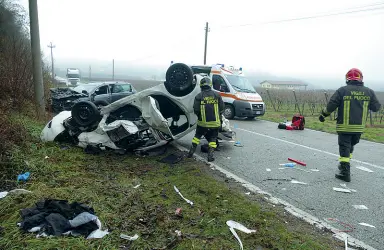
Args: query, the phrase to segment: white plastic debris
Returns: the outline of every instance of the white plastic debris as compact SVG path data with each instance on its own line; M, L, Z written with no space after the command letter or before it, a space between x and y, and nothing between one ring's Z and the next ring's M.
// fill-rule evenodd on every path
M31 232L32 233L40 231L42 227L41 226L37 226L35 227L34 227L28 230L28 232Z
M2 192L0 192L0 199L1 199L7 196L8 194L8 192L6 191Z
M311 171L315 172L319 172L321 170L315 169L311 169Z
M362 166L359 166L355 168L368 172L373 173L371 172L375 172L373 171L372 170Z
M279 167L278 169L283 170L288 168Z
M352 192L358 192L355 190L347 187L346 184L342 184L344 183L340 184L340 186L344 187L346 189L350 190Z
M334 187L333 186L333 190L338 192L351 193L351 190L347 189L340 188Z
M175 230L175 234L176 233L179 238L182 234L180 230Z
M176 186L174 186L174 190L188 203L192 206L193 206L193 202L185 198L184 197L181 193Z
M243 225L237 222L230 220L226 222L226 223L232 233L238 241L242 250L243 250L243 245L239 237L234 229L236 229L248 234L256 232L256 230L251 230L247 228Z
M133 236L129 236L124 234L120 234L120 238L125 239L130 241L134 241L138 239L140 237L136 234Z
M302 182L294 180L291 180L291 183L298 184L307 185L307 183Z
M100 239L107 235L108 234L109 234L108 230L102 231L104 230L98 229L94 230L87 238L88 239Z
M271 172L271 169L267 168L266 170L267 172Z
M47 156L45 156L45 159L49 159L49 157Z
M140 184L137 185L132 188L136 189L142 185Z
M375 228L375 226L365 223L359 223L360 225L370 227Z
M352 206L356 209L369 209L364 205L354 205Z
M348 250L348 237L346 237L345 242L345 250Z
M252 193L248 192L244 194L249 195Z
M23 189L14 189L10 191L9 190L9 194L26 194L31 193L33 192Z

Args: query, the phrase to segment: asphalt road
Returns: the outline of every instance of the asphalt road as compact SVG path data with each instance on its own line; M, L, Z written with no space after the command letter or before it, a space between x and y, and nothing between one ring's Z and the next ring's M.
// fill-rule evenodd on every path
M225 144L215 156L215 164L253 184L276 197L282 199L320 219L335 218L354 227L353 231L347 233L357 239L377 249L383 249L384 243L383 235L384 231L384 144L374 143L362 140L356 147L351 164L352 181L346 184L348 188L356 190L356 192L346 193L333 191L333 187L343 188L339 185L344 182L337 180L334 176L337 170L338 154L337 135L334 135L307 129L303 131L288 131L278 129L276 123L259 120L248 121L242 120L231 120L231 125L237 133L237 140L242 143L244 147L236 147L231 144ZM310 172L290 168L280 169L279 164L289 162L288 157L307 162L307 167L299 167ZM177 141L181 145L189 148L193 135L192 133ZM308 184L297 184L282 180L265 180L269 178L282 179L294 179ZM333 222L327 221L331 225L341 230L349 229ZM357 209L352 205L365 205L368 209ZM359 165L374 171L368 172L358 169ZM375 228L359 225L359 223L367 223L376 227ZM196 152L206 159L206 154L200 152L199 147ZM317 172L310 170L317 168Z

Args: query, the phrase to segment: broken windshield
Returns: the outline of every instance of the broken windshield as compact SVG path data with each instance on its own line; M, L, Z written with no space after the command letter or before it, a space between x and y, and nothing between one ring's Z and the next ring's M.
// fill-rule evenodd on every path
M254 88L248 79L243 76L231 75L226 75L226 77L230 83L235 89L236 90L240 92L252 93L256 93L255 89Z

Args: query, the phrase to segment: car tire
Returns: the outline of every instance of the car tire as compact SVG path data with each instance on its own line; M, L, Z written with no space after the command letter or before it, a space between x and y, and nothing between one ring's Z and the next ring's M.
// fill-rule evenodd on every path
M233 106L228 104L226 104L224 110L224 117L227 119L233 119L235 115L235 111Z
M196 84L193 79L193 72L191 68L187 65L182 63L176 63L171 65L168 69L166 73L166 80L164 83L165 87L169 93L175 96L180 97L187 95L192 92L196 85Z
M71 114L75 122L81 126L89 126L99 121L100 116L100 112L95 104L89 101L82 101L77 103L72 107Z

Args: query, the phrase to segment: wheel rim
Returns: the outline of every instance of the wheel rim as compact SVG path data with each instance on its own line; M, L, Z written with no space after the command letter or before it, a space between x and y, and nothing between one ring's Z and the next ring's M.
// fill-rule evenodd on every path
M86 121L90 119L88 118L94 113L86 106L81 106L80 108L79 106L79 111L78 116L82 121Z
M182 67L178 67L174 69L169 82L172 87L179 87L187 84L188 82L188 72Z
M230 108L227 108L224 110L224 114L226 118L231 116L232 114L232 112Z

